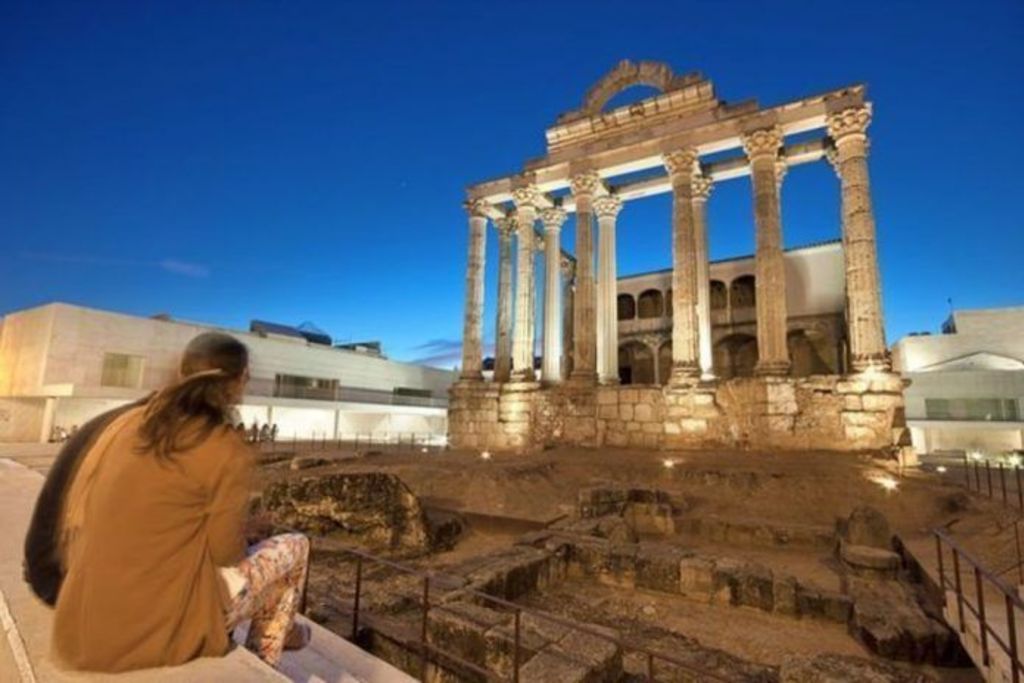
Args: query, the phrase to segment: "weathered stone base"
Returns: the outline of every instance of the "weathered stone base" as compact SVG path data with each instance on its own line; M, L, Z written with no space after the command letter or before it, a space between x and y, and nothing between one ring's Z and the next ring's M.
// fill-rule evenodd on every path
M861 450L905 448L903 380L896 374L867 373L847 376L823 375L795 378L759 377L697 383L685 386L593 386L570 384L544 388L535 383L461 383L452 388L449 412L449 441L454 447L505 450L522 450L558 446L690 449L717 447L745 448Z

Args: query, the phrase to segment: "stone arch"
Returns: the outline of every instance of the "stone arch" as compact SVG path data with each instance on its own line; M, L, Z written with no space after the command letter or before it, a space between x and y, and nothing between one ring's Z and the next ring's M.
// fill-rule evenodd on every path
M711 280L709 284L710 292L709 298L711 310L723 310L727 308L728 304L728 291L725 283L719 280Z
M631 87L641 85L653 87L663 93L673 90L683 84L685 80L676 76L671 68L666 63L651 61L633 62L629 60L623 60L589 89L579 113L590 116L599 114L608 102L617 94Z
M654 355L649 346L636 340L625 342L619 346L619 376L621 384L655 384L655 362Z
M644 291L639 295L637 303L638 313L638 317L642 319L656 318L664 316L664 298L662 292L656 289L649 289Z
M791 375L796 376L806 376L816 374L828 374L834 372L821 354L814 340L815 334L804 329L790 330L787 334L787 344L788 354L791 361Z
M735 377L747 377L753 375L758 358L756 337L750 334L734 333L723 338L716 343L713 348L713 365L715 374L722 379L729 379Z
M756 305L756 281L754 275L742 275L731 281L729 294L731 307L734 309L741 308L748 308Z
M635 319L636 315L636 302L633 296L627 293L618 294L617 301L617 319L620 321Z

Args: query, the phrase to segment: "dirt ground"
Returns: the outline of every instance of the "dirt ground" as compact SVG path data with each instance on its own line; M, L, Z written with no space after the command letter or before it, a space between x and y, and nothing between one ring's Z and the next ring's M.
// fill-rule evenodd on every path
M825 452L769 453L752 451L668 452L617 450L555 449L524 455L495 453L485 460L478 452L329 452L306 454L331 461L316 468L291 471L286 461L262 469L262 481L366 470L393 472L428 506L465 513L469 525L454 549L416 559L412 564L441 572L469 558L507 547L521 534L574 514L580 489L604 485L661 489L671 494L679 519L712 517L742 523L797 525L830 530L857 505L873 505L887 516L896 534L924 548L934 527L948 528L967 541L980 556L1011 560L1012 526L1003 507L965 494L959 482L930 471L901 475L887 462L867 456ZM871 655L841 625L779 617L746 608L715 607L672 596L617 588L571 580L528 599L543 608L633 631L641 639L649 628L669 631L752 662L777 666L787 655L829 652L867 657ZM824 589L839 590L841 580L831 548L801 545L779 546L713 541L682 531L661 540L710 554L721 554L759 563ZM978 681L974 669L926 669L939 681Z

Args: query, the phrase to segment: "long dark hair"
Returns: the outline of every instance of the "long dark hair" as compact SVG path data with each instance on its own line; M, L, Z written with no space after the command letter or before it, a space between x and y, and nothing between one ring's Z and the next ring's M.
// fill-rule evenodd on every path
M186 348L181 361L179 380L161 390L148 402L140 428L141 450L154 452L158 457L167 458L177 452L190 449L205 440L217 428L228 423L234 398L233 389L248 367L248 348L241 342L226 333L208 332L195 337Z

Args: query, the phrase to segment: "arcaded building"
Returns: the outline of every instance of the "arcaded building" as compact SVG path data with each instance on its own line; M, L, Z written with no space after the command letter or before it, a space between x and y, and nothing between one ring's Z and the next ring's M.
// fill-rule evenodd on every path
M546 131L546 153L503 176L468 186L466 204L469 226L461 378L451 391L449 438L457 446L520 449L555 445L672 448L732 447L888 449L907 456L902 378L893 372L885 340L874 215L868 169L868 128L873 110L861 84L767 107L748 99L732 104L718 98L713 83L698 73L677 74L665 63L623 61L592 86L576 109L560 116ZM840 203L838 244L786 251L782 207L787 169L809 163L828 163L835 172ZM672 194L670 270L619 280L616 252L617 217L633 202L660 193ZM718 226L709 225L707 207L722 182L747 182L753 199L755 252L749 259L712 264L707 248ZM498 242L496 345L493 376L485 379L482 369L485 260L489 226ZM622 106L609 105L622 91L637 85L652 86L659 94ZM563 248L562 229L571 220L573 253ZM799 281L810 267L814 282ZM534 363L539 340L540 373ZM826 300L810 302L820 292Z
M838 240L786 250L783 255L786 282L787 348L791 364L789 375L799 377L820 374L841 374L846 371L845 298L842 244ZM621 384L667 384L672 374L672 269L619 277L617 300L619 380ZM756 259L753 255L709 262L708 349L700 349L701 375L709 380L754 376L757 364L756 283Z

